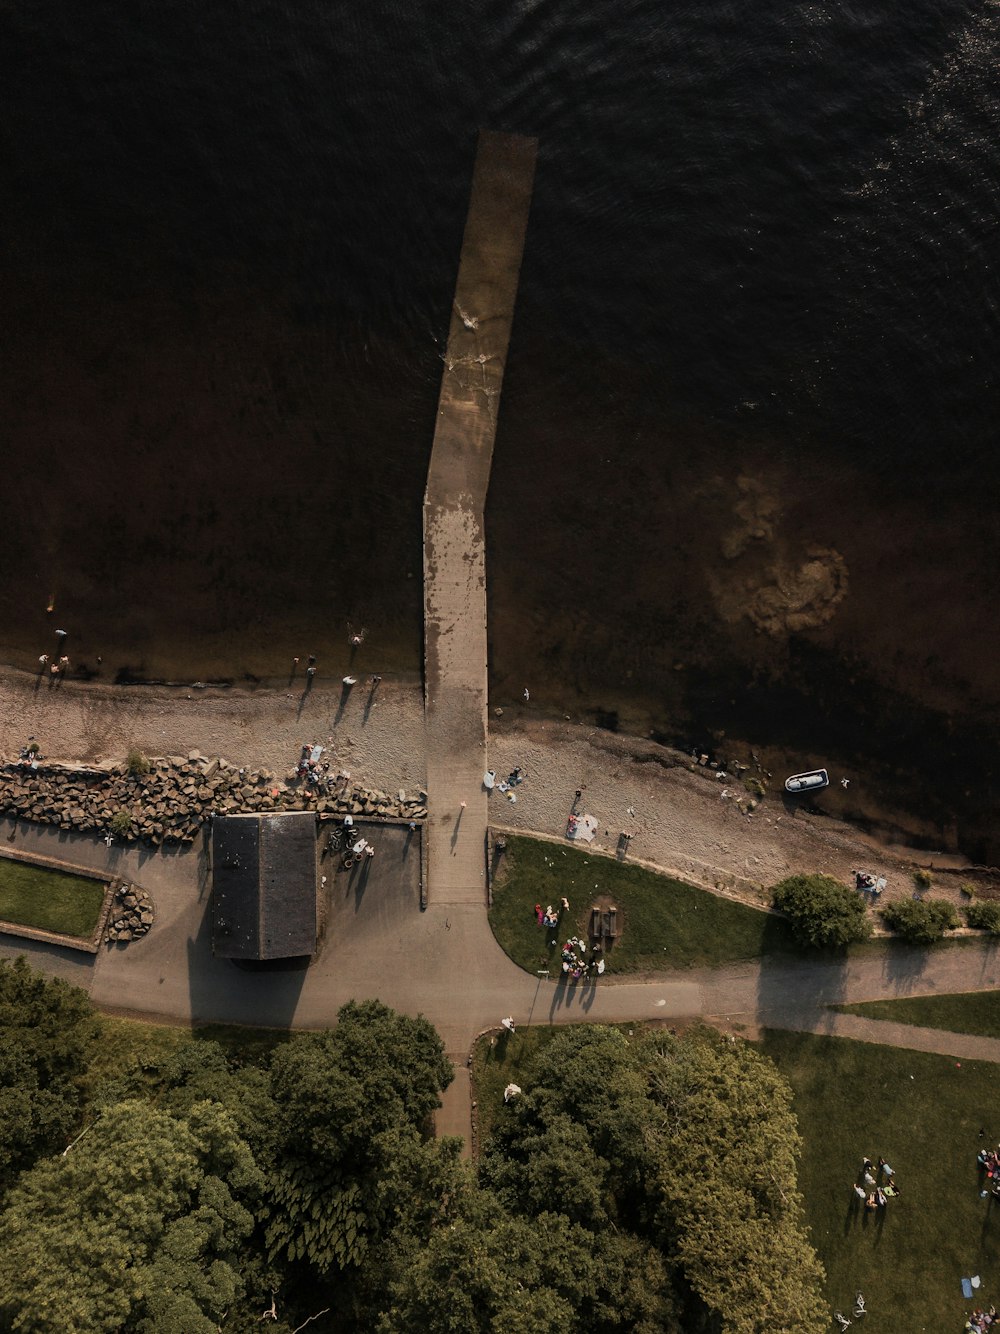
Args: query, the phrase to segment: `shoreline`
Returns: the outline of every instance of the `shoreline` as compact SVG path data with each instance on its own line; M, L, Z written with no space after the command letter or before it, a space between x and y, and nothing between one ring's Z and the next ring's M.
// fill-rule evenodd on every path
M489 824L561 838L576 788L583 789L582 806L599 820L594 850L613 850L620 830L630 829L635 860L675 871L693 884L730 891L742 883L762 887L742 898L760 905L765 888L791 873L822 872L847 881L854 868L877 869L890 878L884 901L914 894L913 871L924 866L937 876L930 893L959 900L958 874L969 874L1000 889L1000 870L974 867L959 852L933 852L882 841L849 822L797 806L770 790L754 810L743 812L719 795L724 784L685 755L653 741L537 713L526 707L505 707L502 717L490 716L488 763L500 774L520 765L528 775L513 804L496 791L489 797ZM382 682L369 709L366 690L356 688L344 698L340 682L297 692L268 687L188 690L162 686L122 686L67 680L60 688L39 689L34 676L0 667L0 753L9 760L33 734L47 758L81 761L123 756L134 746L151 755L186 754L192 750L285 775L293 766L304 740L316 740L327 747L327 757L356 778L387 791L425 787L426 773L423 690L419 682Z

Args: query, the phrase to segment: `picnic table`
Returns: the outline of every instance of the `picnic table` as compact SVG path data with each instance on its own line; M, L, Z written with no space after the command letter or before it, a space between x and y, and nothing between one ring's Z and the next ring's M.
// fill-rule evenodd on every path
M613 942L617 937L617 908L613 906L605 909L594 906L591 911L590 928L590 935L593 940Z

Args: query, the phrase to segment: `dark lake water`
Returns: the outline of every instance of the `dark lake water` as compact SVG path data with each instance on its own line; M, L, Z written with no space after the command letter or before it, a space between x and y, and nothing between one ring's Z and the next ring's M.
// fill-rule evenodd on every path
M1000 417L1000 16L971 3L802 4L499 3L428 7L381 4L78 6L17 0L0 15L0 71L7 109L0 135L7 516L1 541L0 650L27 666L48 643L47 599L74 621L79 657L154 675L272 675L292 652L342 653L345 622L369 621L384 664L405 673L419 667L419 507L478 126L537 135L539 163L490 498L491 631L495 693L516 698L529 674L535 697L703 745L720 732L797 757L868 767L872 807L904 806L981 855L1000 856L994 817L1000 720L997 421Z

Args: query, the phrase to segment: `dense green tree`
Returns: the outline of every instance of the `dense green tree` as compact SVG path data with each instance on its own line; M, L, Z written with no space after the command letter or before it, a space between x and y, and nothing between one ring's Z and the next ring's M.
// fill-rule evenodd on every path
M645 1080L630 1042L619 1030L597 1025L570 1028L556 1036L538 1057L525 1093L503 1109L482 1163L481 1180L512 1209L534 1214L543 1206L546 1191L556 1187L561 1209L572 1219L591 1227L602 1227L607 1219L636 1228L648 1211L647 1201L653 1163L649 1151L650 1110Z
M868 939L871 933L871 926L866 914L865 903L858 892L827 876L815 874L789 877L773 887L773 905L787 915L795 938L803 945L816 948L841 948L853 942Z
M48 979L33 970L22 955L12 962L0 961L0 1188L40 1155L63 1147L79 1122L82 1100L79 1083L94 1050L99 1026L90 1001L83 991L59 979Z
M103 1106L135 1098L148 1099L162 1109L183 1117L196 1102L209 1101L221 1104L231 1113L241 1138L247 1141L259 1162L265 1163L273 1157L278 1131L274 1115L268 1056L263 1057L264 1064L236 1064L217 1042L193 1037L154 1060L140 1059L121 1074L100 1084L94 1094L94 1105Z
M828 1324L829 1314L822 1296L824 1273L805 1232L796 1175L800 1145L790 1089L775 1067L749 1044L728 1039L709 1029L696 1029L681 1040L660 1032L645 1036L636 1050L647 1072L651 1102L656 1106L660 1148L658 1232L664 1249L677 1254L686 1281L721 1330L741 1334L780 1328L786 1334L804 1334Z
M586 1127L560 1112L543 1124L532 1114L534 1095L529 1095L498 1131L480 1159L480 1180L509 1210L533 1214L545 1211L557 1200L559 1211L572 1221L592 1229L600 1229L608 1224L608 1208L612 1200L609 1163L595 1152Z
M308 1262L320 1275L359 1266L398 1221L399 1202L383 1189L402 1165L411 1165L419 1156L415 1151L430 1129L430 1115L453 1074L439 1037L428 1021L401 1016L377 1002L350 1003L341 1009L335 1030L296 1038L275 1053L272 1063L274 1113L281 1135L271 1178L266 1233L270 1257Z
M101 1331L155 1331L159 1334L208 1334L242 1288L239 1251L254 1226L249 1208L262 1186L261 1174L226 1110L206 1103L194 1106L182 1120L135 1101L106 1109L65 1155L42 1161L21 1177L0 1217L0 1308L12 1329L40 1334Z
M486 1193L472 1198L462 1216L448 1227L436 1229L390 1288L390 1302L379 1326L380 1334L408 1334L416 1328L430 1334L490 1334L498 1330L550 1334L668 1334L678 1328L664 1266L654 1250L633 1237L611 1231L598 1236L555 1213L544 1212L531 1219L506 1215Z
M953 929L959 925L958 913L948 900L921 899L917 900L905 900L889 904L882 910L881 915L887 926L909 943L921 945L931 944L941 939L947 930Z

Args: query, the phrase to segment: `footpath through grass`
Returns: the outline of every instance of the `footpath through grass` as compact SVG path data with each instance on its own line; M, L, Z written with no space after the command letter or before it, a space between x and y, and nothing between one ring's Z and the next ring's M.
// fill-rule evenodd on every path
M873 1019L1000 1039L1000 996L994 991L977 993L956 994L840 1005L835 1008L841 1011Z
M619 973L689 966L709 966L749 960L774 952L800 953L783 918L715 895L691 885L635 865L530 838L510 836L494 882L494 901L488 917L497 940L514 962L531 973L558 960L557 944L574 934L586 940L591 906L599 899L617 906L620 938L607 955L607 971ZM553 932L536 925L535 905L559 907L561 897L569 898L571 908Z
M865 1294L869 1314L863 1322L867 1334L895 1331L958 1334L974 1305L1000 1304L1000 1203L980 1197L976 1155L982 1145L1000 1141L1000 1067L842 1039L773 1031L766 1032L760 1044L792 1085L804 1148L798 1176L814 1244L828 1272L828 1294L832 1307L848 1313L858 1289ZM851 1188L866 1154L875 1162L883 1156L894 1169L902 1194L872 1215L860 1208ZM984 1279L973 1303L962 1299L960 1279L977 1273Z
M0 857L0 920L36 929L87 939L95 932L106 887L103 882L44 867Z

